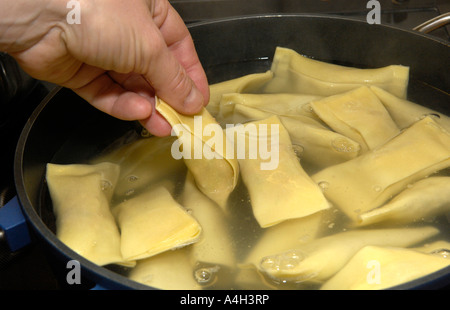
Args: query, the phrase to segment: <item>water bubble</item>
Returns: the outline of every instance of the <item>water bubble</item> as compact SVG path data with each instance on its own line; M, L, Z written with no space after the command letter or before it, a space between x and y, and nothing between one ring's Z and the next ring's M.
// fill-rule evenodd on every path
M129 182L134 182L138 180L138 177L134 175L129 176L127 179Z
M337 138L332 141L331 144L334 149L339 152L344 152L346 153L353 152L357 151L353 144L350 143L347 139L343 138Z
M260 264L263 269L280 270L287 270L294 269L305 257L299 252L295 250L291 250L284 253L279 254L266 257L262 259Z
M322 181L318 183L318 185L322 190L323 191L327 190L329 187L329 183L325 181Z
M310 234L306 234L298 238L298 241L301 243L305 243L312 240L313 238Z
M304 147L300 145L293 144L292 146L293 150L297 157L301 157L304 151Z
M133 189L129 189L125 192L125 196L129 196L133 194L134 194L135 190Z
M111 189L113 187L111 182L107 180L102 180L101 183L101 187L102 191L105 191Z
M217 273L221 267L217 266L212 266L214 267L202 267L195 270L194 271L194 278L197 282L198 283L202 285L210 284L215 281Z
M382 187L378 185L374 185L376 186L373 186L373 190L376 192L381 192L382 188Z
M302 110L308 113L313 113L313 109L310 103L308 103L303 105L299 108Z
M437 249L439 250L435 250L430 253L430 254L438 256L444 258L450 258L450 250L448 249Z

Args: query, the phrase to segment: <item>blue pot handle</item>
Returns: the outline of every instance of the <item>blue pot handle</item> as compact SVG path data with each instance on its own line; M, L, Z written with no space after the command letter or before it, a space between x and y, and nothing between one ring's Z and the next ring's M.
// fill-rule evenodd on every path
M21 249L27 245L31 243L31 240L27 222L23 213L17 196L15 196L2 207L0 209L0 229L3 233L3 237L6 241L12 253Z

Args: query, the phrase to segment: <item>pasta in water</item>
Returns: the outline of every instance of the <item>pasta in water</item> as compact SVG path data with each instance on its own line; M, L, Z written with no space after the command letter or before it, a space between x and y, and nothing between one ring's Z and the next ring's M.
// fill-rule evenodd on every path
M123 202L113 207L112 211L118 223L121 233L121 251L122 255L125 260L136 260L150 257L168 250L182 247L197 241L201 233L201 227L197 221L179 204L174 199L165 186L156 186L156 187L144 193Z
M189 249L185 247L174 251L167 251L155 256L144 259L137 262L136 267L131 270L129 277L130 279L157 289L170 290L199 290L203 288L195 279L192 274L193 265L190 258Z
M431 109L420 105L405 99L400 98L378 87L372 86L370 88L373 92L380 100L386 108L393 119L401 129L406 128L410 126L417 121L427 116L432 117L438 123L448 131L450 132L450 117Z
M237 183L239 172L239 167L236 159L227 156L226 150L232 147L224 135L218 138L223 145L220 149L206 137L203 136L206 127L217 129L215 134L222 134L222 128L204 107L198 117L201 122L200 126L195 123L195 116L186 116L178 113L166 103L157 98L156 108L168 121L173 126L173 130L177 136L183 148L183 158L186 165L193 176L199 189L207 196L224 208L229 195L233 190ZM205 153L205 146L209 147L211 151L216 153L211 159ZM205 171L214 171L214 173L205 173ZM196 151L201 151L198 156Z
M114 192L114 201L121 201L131 196L136 195L147 190L149 186L154 184L162 179L169 181L176 182L176 176L181 173L185 173L185 166L182 161L174 159L171 155L171 148L176 138L170 136L157 139L148 138L135 140L119 147L90 162L97 163L106 161L120 165L120 172Z
M256 92L267 82L273 77L273 73L271 71L267 71L263 73L248 74L244 76L210 85L210 100L207 106L207 110L214 115L216 115L218 111L221 98L223 94L232 93L252 93Z
M70 165L49 164L47 166L46 179L53 204L53 210L56 217L56 236L64 243L73 250L87 259L99 265L105 265L114 263L130 265L134 262L124 263L120 249L120 233L110 209L110 200L119 175L120 166L110 163L102 163L95 165L74 164Z
M425 220L439 214L445 214L450 212L450 177L440 177L436 176L420 180L410 186L396 196L389 202L382 206L361 214L358 219L358 225L363 226L381 222L388 223L403 224L412 223Z
M344 163L327 168L313 175L312 178L317 182L326 183L325 195L350 218L356 222L359 215L380 206L390 198L404 189L408 185L442 169L449 167L450 163L450 134L444 130L431 117L425 117L382 146Z
M265 230L263 234L252 248L249 254L245 259L245 263L240 264L243 267L252 267L250 268L258 267L261 260L264 257L284 252L301 245L316 239L319 234L324 215L321 211L314 214L303 218L302 218L285 221L277 225L272 226Z
M240 146L245 144L245 156L238 156L242 178L249 192L254 215L261 227L270 227L285 220L303 217L328 208L329 204L318 185L312 181L301 166L294 152L289 136L276 115L265 120L246 123L237 129L233 128L229 132L236 133L236 140L245 142L237 142ZM279 157L275 162L271 157L270 162L260 153L251 155L250 150L261 149L262 140L268 145L264 149L268 148ZM263 168L263 164L268 164L268 169Z
M433 227L424 227L420 228L409 228L389 229L350 231L336 234L315 240L282 253L261 258L259 268L271 277L283 281L323 281L328 279L341 269L356 253L361 248L368 245L407 247L437 235L439 231Z
M414 280L432 273L450 265L450 260L432 255L422 253L409 249L394 247L366 246L356 253L348 263L333 277L326 282L321 288L323 290L370 290L391 288Z
M251 94L236 92L229 92L222 95L219 101L219 106L217 112L217 117L220 122L222 114L225 114L225 122L221 122L223 126L227 122L226 113L220 112L228 105L234 105L238 104L257 109L274 115L283 116L297 116L301 115L310 118L323 125L323 121L313 111L310 104L313 100L318 100L324 98L320 96L287 93L267 94ZM247 121L252 119L250 117Z
M383 144L390 139L400 133L400 130L378 98L372 92L368 87L364 86L342 94L331 96L321 100L311 102L311 107L317 115L335 131L353 139L359 143L363 152L377 147Z
M196 115L183 115L156 97L156 109L172 126L172 137L137 137L133 126L131 143L129 132L87 163L67 165L48 164L46 178L56 217L57 236L71 248L93 262L122 274L137 282L159 289L383 289L397 286L449 266L450 240L448 225L450 206L450 120L448 116L408 100L406 96L409 68L401 65L369 69L348 67L314 60L287 48L277 47L270 70L246 75L210 85L210 103ZM368 269L375 260L379 269Z
M271 70L273 73L273 78L264 85L262 89L262 93L298 93L323 96L329 96L342 93L363 86L378 86L401 98L406 98L409 75L409 68L404 66L397 65L393 65L382 68L370 69L362 69L332 64L308 58L299 54L295 51L287 48L277 47L275 53Z
M360 151L360 144L345 136L331 130L316 119L300 113L291 113L287 115L289 113L276 114L287 131L297 154L305 164L309 171L322 169L329 166L344 162L359 155ZM256 104L247 105L249 95L233 94L223 95L220 106L219 113L219 117L223 122L242 123L266 119L274 115L274 113L268 112L265 108L260 109Z
M225 212L220 208L211 200L199 191L190 172L186 177L185 185L181 199L182 204L199 223L202 228L202 234L200 238L191 248L190 254L194 263L201 264L224 266L231 268L235 266L235 260L233 248L233 243L230 237L228 230Z

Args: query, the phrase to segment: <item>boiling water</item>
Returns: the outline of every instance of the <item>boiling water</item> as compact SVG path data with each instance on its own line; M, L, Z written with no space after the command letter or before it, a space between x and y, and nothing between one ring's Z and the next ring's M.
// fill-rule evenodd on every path
M253 271L246 270L247 276L242 271L238 263L243 262L263 234L265 230L261 228L254 218L250 198L243 181L239 178L237 186L230 196L227 206L230 216L226 217L227 229L236 260L236 265L232 267L216 265L205 262L194 264L190 273L201 288L210 289L320 289L320 283L305 281L289 282L272 279L262 274L258 274ZM323 212L317 237L324 237L354 229L350 221L339 209L333 207ZM450 219L445 215L441 215L412 224L406 226L413 227L424 225L432 225L440 229L440 234L427 241L440 240L450 241L450 232L448 228ZM180 196L183 192L187 169L184 165L166 177L174 184L173 195L176 200L180 200ZM124 195L114 198L113 205L139 194L139 190L134 191L133 186L139 179L139 175L129 175L127 179L127 189ZM294 250L283 260L282 264L297 264L304 258ZM116 266L108 266L106 267L125 276L129 275L132 269ZM368 228L391 228L396 226L377 224ZM299 239L299 244L310 241L310 236L305 235ZM450 169L438 172L438 175L450 176ZM435 255L448 256L449 249L443 249L440 253ZM322 190L326 191L327 183L318 183ZM303 148L293 148L300 157ZM149 280L142 283L151 286L151 275L148 276ZM308 172L311 168L307 166L303 169ZM274 263L267 260L260 263ZM256 274L258 282L254 282ZM118 192L124 192L120 188Z
M192 267L190 274L201 287L207 289L305 289L318 289L321 285L307 282L290 283L271 279L262 275L257 276L258 282L253 282L255 273L249 273L247 279L241 277L239 266L229 267L200 263ZM229 198L228 207L231 215L227 220L228 233L230 237L237 263L242 262L263 234L265 230L260 227L253 216L250 197L241 179L239 179L238 185ZM411 79L411 93L410 100L427 106L446 115L450 115L449 108L449 95ZM323 237L354 229L348 219L339 209L333 207L328 210L322 211L323 215L320 225L320 230L317 237ZM440 229L440 234L427 241L427 243L437 240L444 240L450 242L449 215L440 215L420 222L408 225L409 227L425 225L432 225ZM186 173L186 166L166 177L174 182L174 198L179 199L183 189ZM113 205L139 194L140 190L133 188L133 184L138 184L140 175L130 175L127 180L128 188L124 196L114 197ZM148 137L135 136L135 131L132 130L119 139L101 154L101 157L110 151L139 139L147 139ZM132 269L116 265L110 265L105 267L126 277L130 275ZM62 158L61 162L67 162L67 154L73 153L73 148L69 148L69 152L64 148L55 157L55 162ZM50 228L55 232L54 221L49 202L47 206L50 220L46 220ZM289 259L295 263L303 257L293 251ZM448 257L449 249L444 249L435 255ZM450 168L439 172L439 175L450 176ZM294 146L294 150L301 158L302 147ZM310 241L310 236L305 235L298 243ZM322 190L326 191L327 183L319 183ZM345 145L337 143L336 148L345 150ZM85 136L73 138L76 141L85 140ZM383 228L382 224L370 226L373 228ZM309 167L303 167L307 172L311 172ZM227 71L229 66L224 66L223 71ZM73 143L68 141L65 146L69 146ZM151 281L144 283L151 286ZM104 184L106 189L109 184ZM433 101L428 100L433 97Z

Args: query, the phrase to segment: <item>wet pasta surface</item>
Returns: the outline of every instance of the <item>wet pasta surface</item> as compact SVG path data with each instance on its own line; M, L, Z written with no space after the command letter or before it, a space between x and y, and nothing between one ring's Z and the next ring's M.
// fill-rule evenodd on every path
M208 121L224 129L231 124L277 124L288 137L282 149L290 156L278 158L285 161L295 159L295 164L288 171L308 181L297 186L288 186L293 178L276 168L263 174L259 164L268 158L246 156L230 165L222 160L215 163L174 160L172 151L177 137L138 137L92 159L87 165L109 162L120 167L120 173L109 203L112 211L119 206L122 212L126 202L143 197L160 187L190 221L190 239L165 247L163 251L144 258L123 260L121 265L104 265L136 281L152 287L167 289L348 289L356 288L377 289L395 286L415 279L406 275L399 266L399 277L381 277L382 284L367 277L374 270L367 267L368 261L374 261L381 271L396 262L407 261L410 267L426 265L414 274L417 278L450 265L448 254L450 240L447 217L450 210L450 195L445 191L450 175L450 140L448 115L408 100L405 96L409 81L406 67L396 66L369 70L333 65L307 58L290 49L278 48L271 70L217 83L211 86L212 101L207 107ZM198 180L203 177L207 185L225 183L226 195L214 196L214 186L205 192L196 180L195 173ZM167 221L168 212L159 212L159 219L153 215L146 223ZM309 194L315 193L314 200L297 194L310 183ZM282 208L300 210L281 218ZM260 209L267 209L263 223L258 215ZM348 284L350 277L363 284ZM315 74L309 74L304 68L313 68ZM284 199L291 195L300 196L296 199ZM295 87L299 82L310 86ZM423 134L423 142L415 138ZM146 222L143 214L138 222ZM422 142L428 145L424 152ZM439 244L438 249L428 245Z

